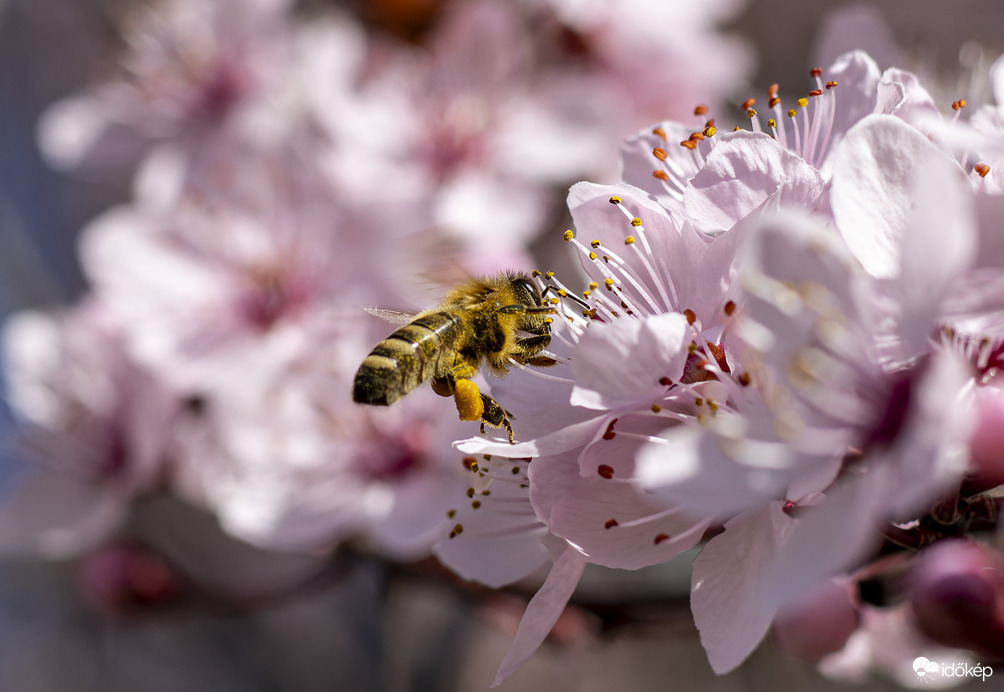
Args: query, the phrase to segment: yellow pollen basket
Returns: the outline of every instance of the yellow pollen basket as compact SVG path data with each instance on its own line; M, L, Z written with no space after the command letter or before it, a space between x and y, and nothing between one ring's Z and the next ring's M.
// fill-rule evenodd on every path
M473 381L464 379L458 379L455 383L455 392L454 397L460 420L467 421L475 421L480 420L484 411L484 405L480 395L480 391L477 385Z

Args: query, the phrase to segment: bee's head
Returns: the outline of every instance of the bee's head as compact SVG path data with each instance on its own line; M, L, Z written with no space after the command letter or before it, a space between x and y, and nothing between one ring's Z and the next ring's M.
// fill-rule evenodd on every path
M544 305L544 299L538 286L528 277L524 275L516 275L510 278L510 287L513 292L515 298L519 303L529 307L540 307Z

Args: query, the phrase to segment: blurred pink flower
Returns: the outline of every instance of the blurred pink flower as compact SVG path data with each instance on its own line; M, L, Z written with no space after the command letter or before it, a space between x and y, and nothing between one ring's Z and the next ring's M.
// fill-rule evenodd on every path
M160 489L171 450L174 419L182 405L181 397L164 387L151 373L128 357L114 312L98 300L89 300L76 309L59 313L21 312L8 319L2 332L8 402L20 423L20 442L31 463L21 468L19 482L0 510L0 548L4 553L33 552L49 557L63 557L86 550L115 532L126 518L131 503L137 496Z
M194 156L202 144L226 131L262 134L275 128L262 127L275 116L278 95L284 82L289 86L288 67L295 50L288 16L289 0L194 2L190 0L159 0L150 8L139 11L123 32L127 43L116 73L104 82L51 106L39 123L39 143L50 163L60 168L80 168L95 171L133 166L152 145L167 140L182 144Z
M552 66L545 78L579 88L578 101L609 118L624 134L660 117L683 119L697 104L720 104L744 85L755 66L755 56L740 37L723 31L721 26L738 15L746 3L741 0L715 0L696 7L671 2L653 3L642 0L534 0L529 7L540 10L543 16L535 22L537 40Z

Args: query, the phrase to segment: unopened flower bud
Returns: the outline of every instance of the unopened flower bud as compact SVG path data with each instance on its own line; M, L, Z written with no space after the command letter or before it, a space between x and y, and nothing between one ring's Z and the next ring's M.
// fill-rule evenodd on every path
M801 659L814 662L826 655L842 649L848 638L858 627L860 620L859 612L852 602L847 584L836 581L827 581L810 592L776 618L773 625L773 634L776 642L785 651Z
M973 429L969 442L970 454L973 467L972 472L977 488L982 490L1004 484L1004 390L996 386L988 386L977 389L974 399L975 416Z
M939 542L921 552L908 575L910 604L920 631L933 640L947 646L969 649L983 655L1004 656L1004 573L1001 568L1004 563L1004 557L973 541L962 539L948 539Z

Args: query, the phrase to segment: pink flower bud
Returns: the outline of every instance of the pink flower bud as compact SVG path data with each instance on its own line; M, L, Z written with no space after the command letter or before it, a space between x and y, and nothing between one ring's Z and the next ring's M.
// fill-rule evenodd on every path
M826 655L842 649L848 638L858 627L860 620L859 612L852 602L847 584L835 581L827 581L812 591L778 616L773 623L773 634L776 642L783 650L803 660L816 661Z
M969 443L974 478L979 489L989 488L1004 484L1004 390L996 386L987 386L977 390L974 398L975 412L974 426Z
M939 542L921 552L908 575L909 601L920 631L936 642L952 647L970 649L981 655L1004 656L1004 574L1001 569L1004 559L1000 554L973 541L961 539L948 539Z

